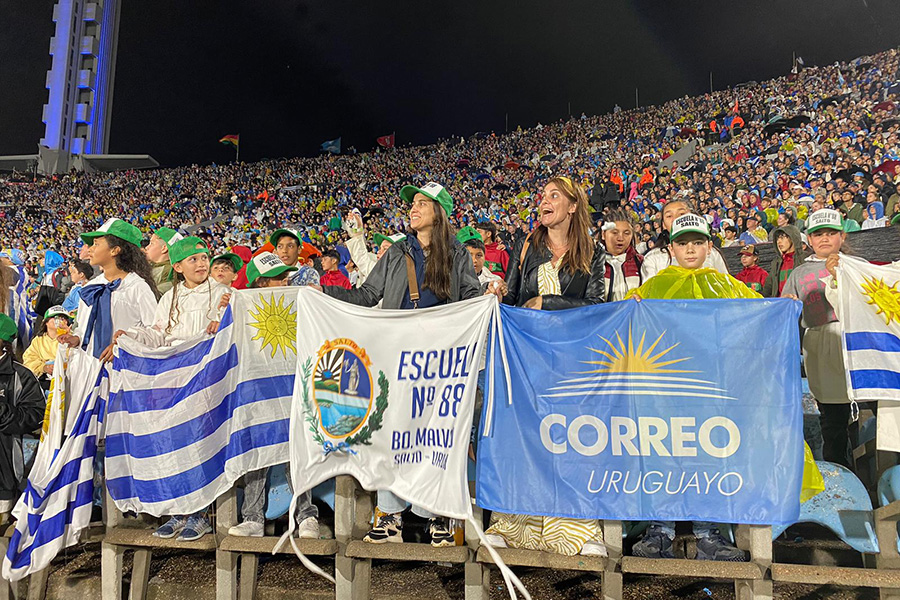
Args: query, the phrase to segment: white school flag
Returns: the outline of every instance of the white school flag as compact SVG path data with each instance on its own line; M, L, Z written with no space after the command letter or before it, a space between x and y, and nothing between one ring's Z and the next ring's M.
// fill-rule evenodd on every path
M291 468L296 494L342 473L354 476L366 490L391 490L398 496L435 514L462 519L467 518L470 503L466 478L466 463L481 351L496 299L482 297L441 307L418 310L373 310L338 301L314 290L301 288L298 303L297 370L291 416Z
M900 265L878 266L855 258L843 256L838 270L839 284L839 312L841 321L844 358L847 375L848 397L859 402L879 400L878 427L878 446L880 450L900 451L900 406L895 403L900 400Z

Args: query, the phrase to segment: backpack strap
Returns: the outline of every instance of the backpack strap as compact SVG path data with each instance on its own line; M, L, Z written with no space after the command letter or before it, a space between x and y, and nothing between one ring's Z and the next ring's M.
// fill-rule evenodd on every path
M418 301L420 297L415 270L414 262L412 258L409 254L405 254L406 260L406 269L408 281L408 287L410 296L410 300L413 304L414 308L418 307Z
M530 245L530 241L531 237L535 230L531 230L526 237L520 254L518 268L521 273L523 263L528 249Z

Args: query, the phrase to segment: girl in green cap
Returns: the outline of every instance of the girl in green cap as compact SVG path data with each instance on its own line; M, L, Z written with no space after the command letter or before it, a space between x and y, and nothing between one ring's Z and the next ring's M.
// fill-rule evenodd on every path
M59 336L59 342L72 346L80 346L95 357L107 362L112 360L113 332L136 326L152 326L156 307L156 287L153 281L149 263L140 248L141 234L136 227L119 219L110 219L97 231L80 234L83 241L90 246L90 264L101 269L103 273L93 278L82 290L77 313L75 333Z
M210 252L206 244L198 237L186 237L172 244L168 252L175 275L173 287L163 295L157 306L152 326L136 326L124 331L117 331L114 337L114 344L123 334L149 347L171 346L176 345L204 332L212 335L217 331L223 310L222 297L231 290L210 278ZM213 531L205 510L191 515L174 515L154 533L155 537L166 539L177 537L179 541L194 541Z

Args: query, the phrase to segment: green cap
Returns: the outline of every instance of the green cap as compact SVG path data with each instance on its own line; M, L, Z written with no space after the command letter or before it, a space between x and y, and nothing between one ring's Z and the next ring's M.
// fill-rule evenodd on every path
M153 234L161 238L167 245L170 248L177 242L183 239L183 236L175 230L167 227L163 227L154 231Z
M898 213L891 218L890 223L891 225L895 225L900 224L900 213Z
M108 235L114 236L139 247L143 237L139 229L135 226L121 219L113 218L106 221L98 230L80 234L80 237L88 247L93 244L95 238Z
M71 320L73 316L61 306L57 305L51 307L46 311L44 316L45 320L58 316L63 316Z
M275 277L287 271L296 271L298 267L285 265L279 257L270 252L262 252L251 260L247 265L246 274L248 281L248 285L252 285L259 277Z
M172 244L169 248L169 257L171 264L177 263L191 256L202 253L209 255L210 252L205 242L198 237L193 236L180 239Z
M376 233L374 236L374 241L377 246L381 246L384 241L388 241L391 245L407 238L405 235L400 233L388 236L384 235L380 233Z
M706 219L697 215L688 213L677 217L673 222L670 237L672 241L681 236L688 233L698 233L710 239L709 227Z
M216 256L212 259L211 264L220 259L230 261L236 274L243 267L244 263L242 259L237 254L231 253L226 253Z
M302 246L302 240L298 231L296 230L284 228L279 229L275 230L269 239L270 243L274 246L277 246L278 240L285 235L289 235L298 241L298 246Z
M447 215L450 216L454 204L452 198L442 185L434 182L430 182L421 188L409 185L403 187L400 192L401 199L411 203L416 194L420 193L437 202L441 205Z
M4 313L0 313L0 340L11 342L15 340L18 334L18 329L13 319Z
M475 239L483 241L481 234L474 228L470 226L463 227L457 232L456 237L459 242L463 244L470 240Z
M807 234L812 233L820 229L832 229L840 231L844 231L844 223L840 212L836 210L822 208L810 214L807 219Z

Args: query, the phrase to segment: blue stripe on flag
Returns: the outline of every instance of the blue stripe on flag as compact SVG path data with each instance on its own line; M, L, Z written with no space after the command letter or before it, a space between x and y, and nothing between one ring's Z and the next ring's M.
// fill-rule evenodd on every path
M121 371L127 371L149 376L155 376L172 370L197 365L208 355L215 338L210 338L182 352L166 358L147 358L133 355L121 349L114 366Z
M853 389L900 389L900 372L888 370L876 369L859 369L850 371L851 381L851 385Z
M62 467L59 474L53 482L45 489L43 494L39 494L31 485L30 480L26 485L25 493L30 498L32 506L39 507L53 494L57 493L63 488L77 481L80 475L81 468L83 460L88 460L92 461L96 452L96 436L87 436L85 440L82 454L70 461Z
M144 503L168 501L178 498L202 489L211 483L223 473L226 460L259 448L288 442L289 418L251 426L232 433L229 443L212 457L203 463L178 474L153 480L137 480L130 475L107 480L107 487L113 500L122 500L130 498L138 498Z
M106 457L126 455L136 458L146 458L168 454L191 445L211 435L230 419L238 407L279 397L291 397L295 374L247 381L243 382L217 406L207 412L192 419L156 433L141 435L126 433L113 434L106 437Z
M126 411L132 414L147 411L171 409L184 399L203 389L220 382L227 376L228 372L238 364L238 354L236 346L232 344L228 351L212 360L188 382L180 388L161 388L132 390L110 394L108 413Z
M31 555L38 548L57 539L65 534L66 527L72 523L73 514L75 509L92 503L93 495L93 479L78 484L74 501L70 501L63 510L52 517L38 521L39 528L31 526L31 522L29 518L29 530L35 532L30 545L20 551L18 550L22 535L21 531L17 528L10 538L7 554L12 569L20 569L28 566L31 562Z
M875 350L885 352L900 352L900 337L886 332L881 332L865 331L865 332L845 333L846 346L848 351L865 350Z

